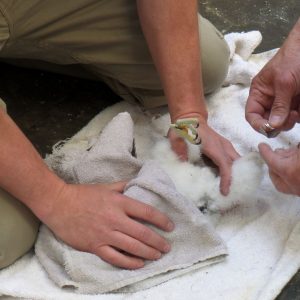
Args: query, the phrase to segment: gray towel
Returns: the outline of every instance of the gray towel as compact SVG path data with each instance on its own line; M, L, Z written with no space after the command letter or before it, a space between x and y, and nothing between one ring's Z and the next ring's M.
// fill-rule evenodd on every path
M114 174L110 180L126 179L135 173L136 178L131 180L127 185L125 193L128 196L154 206L169 216L176 225L176 229L171 233L164 232L150 225L148 225L170 241L172 248L171 252L162 256L158 261L147 261L144 268L136 270L125 270L112 266L93 254L78 251L68 246L54 236L46 226L42 226L36 245L36 253L39 260L53 281L61 287L65 287L73 289L78 293L132 292L151 287L180 275L222 260L227 253L225 245L204 216L193 203L189 201L177 192L175 186L163 170L153 161L146 162L137 174L137 170L140 166L140 162L131 156L133 136L133 125L129 115L123 113L114 118L104 130L95 145L97 148L92 149L85 154L83 162L74 165L73 171L77 178L85 182L95 182L94 178L102 178L106 181L106 174ZM112 136L117 127L119 131L117 143L114 139L110 144L105 143L100 147L99 141L105 141L108 136ZM132 123L132 125L126 128L121 126ZM107 157L103 168L103 156ZM114 161L110 166L108 158ZM120 178L118 174L125 176L125 178ZM121 165L122 171L117 172ZM120 166L115 162L121 161ZM109 147L115 147L109 151ZM129 159L125 163L123 159Z
M103 130L103 131L90 150L83 154L81 158L76 162L67 177L72 176L74 177L74 181L78 183L109 183L124 180L128 180L135 177L143 163L136 158L132 154L134 151L134 125L129 113L119 113Z

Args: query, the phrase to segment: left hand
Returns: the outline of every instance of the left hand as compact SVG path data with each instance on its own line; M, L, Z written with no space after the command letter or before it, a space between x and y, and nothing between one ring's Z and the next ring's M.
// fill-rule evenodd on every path
M277 130L277 132L290 130L295 124L300 122L300 45L299 41L300 33L300 18L283 45L277 53L262 69L255 77L252 82L246 107L246 118L250 125L258 132L263 133L266 128L265 124L269 122L269 125Z
M220 135L211 128L210 128L206 122L201 122L199 127L198 132L201 138L201 152L209 157L219 168L221 180L220 183L220 191L224 196L228 195L230 187L231 181L231 170L233 162L240 156L236 151L232 145L227 139ZM181 160L186 161L188 158L187 149L187 145L184 139L178 136L174 130L170 129L168 133L168 137L170 141L172 150L176 153Z
M300 196L300 149L297 147L292 147L288 149L277 149L273 151L269 145L263 143L259 145L259 150L262 157L265 161L268 166L269 170L269 174L272 181L277 190L283 193L287 194L291 194Z

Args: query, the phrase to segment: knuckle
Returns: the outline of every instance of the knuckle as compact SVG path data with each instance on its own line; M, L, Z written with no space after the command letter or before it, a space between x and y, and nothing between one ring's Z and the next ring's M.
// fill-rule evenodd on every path
M282 101L284 99L279 99L278 101L274 101L272 108L272 109L278 113L286 113L289 108L287 107L286 103Z
M149 258L149 259L153 259L153 260L157 259L161 257L161 253L158 251L154 249L150 249L146 252L148 252L147 255Z
M270 81L270 75L271 71L269 68L265 68L267 69L262 70L254 77L250 86L250 93L256 95L261 93L265 88L265 87L269 85Z
M105 261L113 265L118 266L119 264L119 260L116 254L117 253L115 253L111 251L105 251L103 247L98 247L92 252L101 258Z
M119 262L115 254L113 253L109 253L104 257L100 257L102 258L108 262L113 265L118 265L119 263Z
M250 85L250 92L252 92L254 88L255 89L256 88L260 81L260 73L258 73L252 80L251 84Z
M230 174L230 168L233 162L230 156L226 155L223 159L222 163L220 167L221 167L222 173L225 176L229 176Z
M133 242L129 242L127 246L127 251L130 253L134 254L138 254L140 251L140 247L137 242L131 241Z
M278 81L277 83L281 88L290 90L294 90L296 87L296 85L295 78L291 72L286 72L282 74L282 72L279 72Z
M150 220L154 218L156 215L156 211L152 206L148 205L146 205L144 209L144 214L146 218Z
M151 234L150 230L148 228L144 227L145 228L140 229L137 234L138 239L141 241L148 240L150 238Z
M119 224L120 223L120 219L118 215L117 214L110 211L106 213L105 218L107 220L108 224L112 225L116 225L115 226Z
M102 244L90 244L89 247L90 251L98 256L102 257L101 258L105 256L105 252Z

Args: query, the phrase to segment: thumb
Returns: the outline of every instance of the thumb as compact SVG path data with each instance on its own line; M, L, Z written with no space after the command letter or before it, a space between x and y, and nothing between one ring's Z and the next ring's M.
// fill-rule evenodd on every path
M292 98L292 93L285 86L284 88L276 91L275 99L272 105L271 111L269 119L269 124L274 128L278 128L282 127L288 118L290 113L291 104Z
M259 150L259 152L261 156L267 164L271 163L273 158L274 151L272 149L268 144L264 143L260 143L258 146Z
M268 144L262 143L258 145L260 155L266 163L271 171L277 174L280 174L283 166L282 167L282 162L278 154L274 151L272 149Z

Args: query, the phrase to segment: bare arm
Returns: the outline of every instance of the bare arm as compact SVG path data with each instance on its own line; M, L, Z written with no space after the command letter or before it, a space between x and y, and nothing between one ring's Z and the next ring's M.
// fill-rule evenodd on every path
M1 187L12 194L17 198L22 200L38 217L43 219L43 216L47 215L52 208L52 203L51 199L57 198L65 184L65 183L50 171L32 145L4 111L0 108L0 135L1 139L0 148L0 179Z
M231 170L232 162L240 156L234 149L230 142L210 128L207 123L207 113L203 89L201 68L197 0L192 0L188 1L184 0L150 0L137 0L138 10L141 24L155 64L159 73L167 100L172 122L182 118L194 117L198 118L200 125L198 132L202 140L202 152L211 158L218 166L220 170L221 180L220 188L223 195L228 195L231 178ZM171 129L168 135L172 148L182 160L187 160L187 148L185 143Z
M187 115L196 116L205 120L207 119L207 113L204 100L202 81L200 55L197 0L185 1L175 1L171 0L159 1L137 0L139 14L144 33L162 82L168 102L170 112L172 121Z

